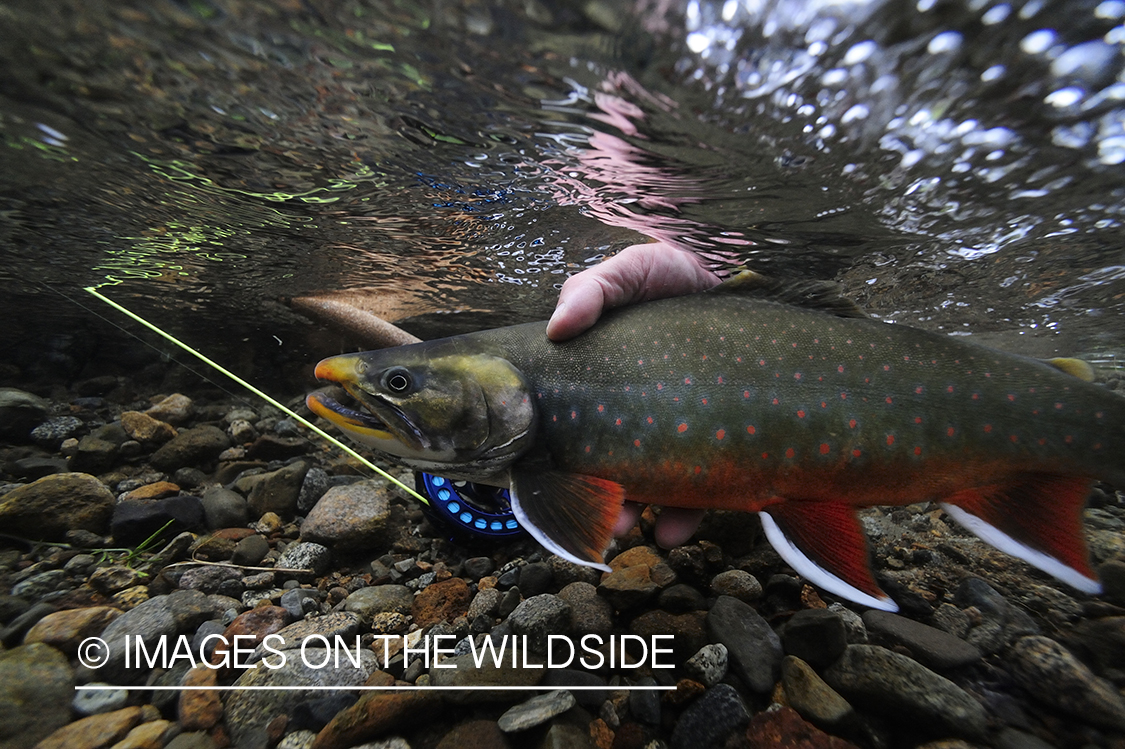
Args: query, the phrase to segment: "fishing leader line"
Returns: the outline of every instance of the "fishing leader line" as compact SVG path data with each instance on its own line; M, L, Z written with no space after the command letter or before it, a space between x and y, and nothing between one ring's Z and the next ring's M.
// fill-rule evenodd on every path
M357 460L377 474L394 484L414 498L428 506L431 502L412 488L376 465L349 446L336 438L263 391L149 321L99 292L96 287L84 287L84 291L152 331L179 348L193 356L295 420L323 439ZM76 300L70 300L82 307ZM67 297L55 289L61 296Z

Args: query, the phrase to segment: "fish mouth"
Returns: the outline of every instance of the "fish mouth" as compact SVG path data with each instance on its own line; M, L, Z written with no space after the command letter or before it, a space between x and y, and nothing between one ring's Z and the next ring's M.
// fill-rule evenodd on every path
M384 422L369 412L344 405L338 398L342 397L344 390L338 386L312 392L306 398L306 406L315 414L324 418L345 429L379 432L391 436Z
M320 361L314 372L316 378L334 383L334 387L314 391L306 397L306 405L313 413L326 419L358 440L378 449L399 454L403 449L391 449L396 443L412 450L426 450L428 441L401 409L363 391L356 382L354 357L338 356ZM355 402L354 406L341 402L346 398Z

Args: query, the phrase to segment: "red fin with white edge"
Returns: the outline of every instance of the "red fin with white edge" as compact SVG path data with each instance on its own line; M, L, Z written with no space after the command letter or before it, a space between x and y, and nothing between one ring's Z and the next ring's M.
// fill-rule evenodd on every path
M982 487L957 493L941 502L943 509L960 524L982 540L1006 553L1019 558L1083 592L1097 594L1103 589L1090 565L1081 514L1093 482L1087 479L1043 474L1027 474L1012 484Z
M825 590L857 603L886 611L898 611L898 606L875 582L870 568L867 544L854 510L844 502L820 501L785 501L767 507L759 513L767 539L780 556L803 577Z
M604 564L604 553L613 537L612 532L624 502L625 492L620 484L592 476L554 471L512 470L510 491L511 507L520 525L551 552L578 564L594 567L609 572L610 568Z

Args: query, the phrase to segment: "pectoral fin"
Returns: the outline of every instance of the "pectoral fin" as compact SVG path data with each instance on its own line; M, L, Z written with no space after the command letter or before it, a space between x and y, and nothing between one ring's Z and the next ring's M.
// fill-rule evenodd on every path
M1094 594L1101 593L1101 586L1089 563L1081 514L1092 484L1088 479L1030 473L1011 485L982 487L961 492L945 500L941 505L956 521L984 541L1006 553L1019 558L1083 592Z
M785 501L769 506L759 513L767 539L780 556L801 575L814 584L830 592L866 606L887 611L898 611L897 605L875 582L870 569L867 543L853 509L845 503L828 501Z
M612 538L613 527L623 505L625 493L621 484L591 476L554 471L512 470L510 492L512 509L519 523L538 541L551 552L576 563L610 571L604 563L604 553Z

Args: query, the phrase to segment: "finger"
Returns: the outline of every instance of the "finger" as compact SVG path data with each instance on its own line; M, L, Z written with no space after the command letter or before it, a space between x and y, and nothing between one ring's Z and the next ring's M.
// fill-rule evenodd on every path
M600 264L569 278L561 289L558 304L546 330L550 340L562 341L581 333L592 325L604 310L639 301L657 299L700 291L719 283L718 277L701 266L696 255L660 242L628 247Z
M641 513L643 509L643 505L635 502L625 502L621 512L615 524L613 532L615 537L622 537L628 534L633 527L638 523Z
M662 548L668 549L681 545L690 539L698 528L706 511L697 509L687 509L672 507L663 507L657 519L655 531L655 538L658 545Z

